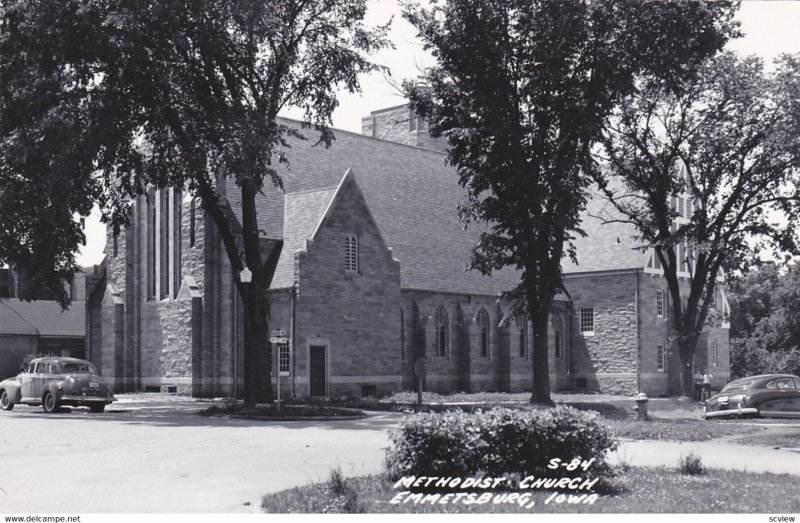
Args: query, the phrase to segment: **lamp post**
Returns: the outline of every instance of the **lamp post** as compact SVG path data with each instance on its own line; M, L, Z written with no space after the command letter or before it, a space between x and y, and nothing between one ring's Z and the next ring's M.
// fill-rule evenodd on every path
M239 274L239 277L242 284L249 284L252 280L252 273L245 264ZM249 320L248 315L250 313L249 308L245 308L245 361L247 358L248 325ZM248 290L242 289L241 298L245 303L248 298ZM234 370L237 366L235 363L238 359L234 359ZM247 370L245 370L245 382L247 379ZM238 388L238 383L233 386ZM241 256L243 256L242 252Z

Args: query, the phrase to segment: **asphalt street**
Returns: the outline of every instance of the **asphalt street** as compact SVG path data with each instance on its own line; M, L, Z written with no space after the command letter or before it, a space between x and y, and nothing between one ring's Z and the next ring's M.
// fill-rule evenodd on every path
M263 494L326 479L332 468L339 467L346 476L379 473L388 441L387 428L395 425L400 417L391 413L361 420L320 422L268 422L200 417L193 414L206 405L194 402L158 404L122 401L100 415L77 409L67 413L48 415L39 408L18 406L11 412L0 412L0 513L258 512Z
M388 431L401 421L401 414L379 413L361 420L270 422L199 417L195 413L207 404L193 401L156 401L138 398L121 400L103 414L93 414L81 409L54 415L44 414L40 408L18 406L11 412L0 412L0 513L118 513L165 512L190 513L258 512L262 495L323 480L338 466L347 477L375 473L382 469L385 448L389 445ZM675 467L680 456L692 451L701 455L705 466L761 472L800 474L800 453L719 442L683 442L624 442L610 459L635 465Z

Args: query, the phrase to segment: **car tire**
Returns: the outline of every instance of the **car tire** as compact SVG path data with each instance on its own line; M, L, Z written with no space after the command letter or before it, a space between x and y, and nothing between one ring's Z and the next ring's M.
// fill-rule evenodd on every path
M47 413L54 413L58 411L59 407L57 399L52 393L48 391L44 395L42 400L42 404L43 410Z
M6 391L4 389L0 395L0 407L2 410L9 411L13 410L15 404L11 402Z
M103 413L106 405L103 403L95 403L97 404L92 404L89 406L92 413Z

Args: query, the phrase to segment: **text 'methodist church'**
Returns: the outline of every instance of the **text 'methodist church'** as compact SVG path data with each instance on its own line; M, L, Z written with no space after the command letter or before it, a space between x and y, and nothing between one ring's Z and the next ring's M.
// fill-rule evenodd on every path
M285 193L271 188L258 200L258 216L265 243L282 249L270 290L270 328L276 339L272 377L281 381L282 395L329 396L342 394L379 395L414 388L419 370L426 391L529 391L532 379L532 328L522 316L500 324L510 308L498 295L518 284L519 274L505 269L489 277L464 269L479 231L461 226L456 207L465 196L453 168L445 166L441 143L429 136L423 120L409 117L406 105L377 111L363 119L363 135L338 130L332 147L313 146L314 140L291 140L290 168L280 167ZM191 195L167 188L137 199L129 227L115 237L109 233L105 260L88 275L86 354L119 391L166 391L206 396L240 396L243 392L243 323L232 271L213 224ZM548 332L551 389L663 395L680 393L679 357L668 350L670 305L666 285L653 254L637 248L630 225L596 220L598 200L592 200L582 226L589 236L576 240L579 265L564 260L566 294L557 296ZM707 368L721 384L729 379L728 325L706 329L698 345L695 368ZM239 188L231 182L218 188L235 215L240 216ZM721 288L713 304L723 314L729 305ZM424 354L424 369L414 365L418 354Z

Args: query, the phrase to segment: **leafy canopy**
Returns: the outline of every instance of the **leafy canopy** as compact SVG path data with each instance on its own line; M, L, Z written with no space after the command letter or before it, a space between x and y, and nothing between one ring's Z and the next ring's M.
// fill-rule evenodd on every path
M68 275L76 269L73 252L82 241L81 220L98 201L106 219L117 228L125 223L133 196L142 194L150 187L182 187L202 193L204 205L213 207L216 199L216 176L230 177L257 193L265 183L281 184L272 163L286 160L284 136L291 131L274 119L288 105L303 108L306 120L317 127L324 144L334 139L329 129L331 113L337 104L336 87L357 91L359 75L377 69L364 55L387 45L385 26L372 30L363 25L364 0L225 0L158 2L142 0L20 0L5 2L0 11L0 235L0 262L30 266L45 282ZM227 248L234 268L242 264L235 249ZM223 214L220 209L208 209L217 219Z
M547 305L560 279L560 264L566 242L579 233L579 212L584 207L591 178L585 172L592 163L591 147L599 138L606 117L621 97L634 91L636 79L645 74L649 80L672 90L692 75L697 62L718 50L736 31L732 18L737 5L725 2L683 2L595 1L452 0L431 2L430 9L407 5L405 15L415 26L438 62L421 77L422 84L406 86L414 107L429 118L431 135L448 138L448 161L457 167L460 183L468 190L469 200L461 209L462 218L490 223L492 229L481 236L470 266L485 273L510 265L522 271L523 284L514 294L518 299L534 289Z
M606 169L594 172L603 185L604 192L620 215L619 220L633 224L644 246L654 251L658 267L663 269L671 299L673 329L680 353L684 391L689 395L692 385L691 363L700 334L708 322L721 270L745 267L767 250L792 255L798 252L800 229L785 226L800 219L800 150L797 145L797 100L791 98L800 78L797 58L782 57L775 74L765 74L761 60L725 53L705 61L697 76L678 91L668 91L657 85L648 85L624 100L617 112L611 117L604 136L600 158L606 162Z
M559 2L528 0L433 0L428 8L407 4L403 15L417 28L424 43L437 60L437 65L425 71L420 83L406 85L413 108L428 118L431 135L448 140L447 161L456 167L460 184L468 190L468 200L461 208L461 219L487 225L473 252L470 267L487 274L508 266L521 270L521 283L508 294L514 304L509 318L524 310L534 322L533 383L532 401L550 403L546 336L547 322L555 293L562 281L561 264L565 254L576 257L570 242L580 231L580 211L585 207L593 160L592 147L599 140L608 115L623 96L635 91L637 78L673 90L692 77L699 62L718 51L737 32L733 17L737 4L726 2L655 2L632 0L564 0Z
M723 54L705 63L696 80L686 84L680 93L669 93L657 87L644 88L626 100L607 128L602 156L609 163L605 178L619 181L605 187L607 195L625 220L635 225L644 244L654 249L669 281L677 281L677 272L690 272L691 287L683 317L688 332L699 332L703 327L708 307L720 269L741 269L767 250L789 254L798 252L799 229L784 226L800 218L800 158L796 140L795 112L786 95L797 81L797 60L782 58L776 74L766 76L760 59Z
M731 318L731 372L737 376L782 372L800 374L800 324L797 320L800 315L800 266L796 263L783 270L776 264L766 263L733 281L730 286Z

